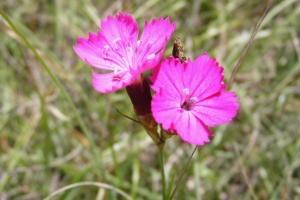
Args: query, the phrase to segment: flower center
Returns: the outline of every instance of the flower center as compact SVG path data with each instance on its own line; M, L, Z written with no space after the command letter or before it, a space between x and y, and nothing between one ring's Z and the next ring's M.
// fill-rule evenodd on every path
M187 111L191 110L192 106L190 103L185 101L181 106L181 108Z
M118 37L113 40L111 46L105 45L103 49L102 56L103 58L111 63L114 63L114 67L113 72L114 73L113 80L116 81L120 81L125 74L135 65L135 57L132 46L130 43L124 41L120 38ZM109 62L108 65L110 65Z
M196 97L190 97L189 93L189 89L188 88L184 88L183 91L182 91L185 97L184 99L185 99L182 105L181 104L181 108L187 111L193 110L192 109L193 107L196 102L197 102L198 98Z
M124 75L128 73L128 71L135 70L143 63L136 63L139 62L137 58L138 49L141 48L141 44L142 43L139 39L137 42L136 47L134 50L132 44L126 41L125 41L118 37L113 40L111 46L106 45L103 47L102 54L101 56L106 60L112 63L114 63L114 67L113 71L114 75L113 80L120 81ZM152 44L152 41L148 41L147 43L142 44L147 46L143 48L142 53L145 53L142 56L148 60L151 60L156 57L154 53L150 54L147 54L151 48Z

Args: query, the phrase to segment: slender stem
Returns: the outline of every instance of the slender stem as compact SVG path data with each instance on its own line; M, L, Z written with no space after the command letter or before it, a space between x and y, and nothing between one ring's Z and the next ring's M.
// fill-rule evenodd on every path
M158 145L159 153L160 166L161 176L162 188L163 200L166 200L167 199L166 194L166 181L165 177L164 164L164 145L165 143L163 142Z
M173 198L178 187L180 182L181 182L182 179L186 171L187 167L188 167L191 160L193 156L196 151L198 146L195 146L195 147L191 155L190 156L188 161L178 181L174 189L170 198L170 200L172 200L172 198Z
M236 73L245 57L257 33L260 26L269 10L272 2L271 0L266 0L260 16L254 27L254 29L250 38L246 46L243 51L241 56L232 73L230 77L226 87L227 89L228 90L234 78Z

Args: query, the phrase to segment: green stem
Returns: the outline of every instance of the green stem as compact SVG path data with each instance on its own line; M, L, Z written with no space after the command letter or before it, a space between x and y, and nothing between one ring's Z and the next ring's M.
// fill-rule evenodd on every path
M163 200L166 200L167 199L166 194L166 181L165 177L164 164L164 145L165 143L163 142L158 145L159 153L160 166L161 176L162 188Z
M52 72L50 68L41 57L34 47L31 44L23 35L14 25L4 13L0 10L0 14L9 25L14 32L21 38L26 45L33 53L44 68L58 87L62 93L74 114L74 115L78 122L81 129L88 139L91 146L91 149L97 162L99 163L99 161L98 154L96 150L96 146L92 137L92 135L88 130L80 116L69 94L65 90L57 76Z

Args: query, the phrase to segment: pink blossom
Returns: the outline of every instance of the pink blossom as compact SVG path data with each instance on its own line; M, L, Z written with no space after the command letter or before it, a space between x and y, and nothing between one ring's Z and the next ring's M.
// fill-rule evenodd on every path
M156 93L153 98L152 103L152 109L153 115L156 121L161 124L164 130L169 130L178 134L186 142L197 145L202 145L206 142L210 141L208 136L213 136L213 133L209 130L207 126L213 127L219 124L224 124L230 122L232 118L236 115L239 105L237 104L238 98L234 97L235 93L225 91L223 82L223 67L218 64L214 59L210 59L208 54L200 55L193 63L190 59L182 64L179 59L175 59L172 55L169 59L163 59L162 64L158 67L153 69L153 76L149 78L153 83L152 88Z
M145 26L139 41L138 36L139 29L136 20L129 14L120 13L116 17L108 16L106 21L101 19L101 30L94 34L90 32L88 39L78 37L77 44L74 48L75 51L80 58L92 66L109 72L104 74L100 74L93 71L92 75L93 75L92 83L95 90L101 93L105 93L112 92L127 86L134 82L141 73L158 65L163 55L165 49L166 43L169 39L174 31L175 27L175 23L171 24L169 18L164 19L161 17L157 20L154 18L150 24L147 20Z

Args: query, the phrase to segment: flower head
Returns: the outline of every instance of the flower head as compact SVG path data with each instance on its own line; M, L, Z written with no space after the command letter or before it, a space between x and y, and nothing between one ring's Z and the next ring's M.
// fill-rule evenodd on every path
M112 71L109 73L103 74L99 74L93 71L93 78L92 83L94 87L98 92L105 93L112 92L127 86L136 80L137 76L143 72L156 66L157 66L163 55L166 44L174 31L175 27L175 23L171 24L169 18L164 19L161 17L157 20L154 18L150 24L147 20L145 23L145 27L139 40L138 39L138 33L139 31L137 21L129 14L119 13L115 18L108 16L107 20L101 20L101 27L102 31L98 31L97 34L89 33L89 39L78 38L77 45L73 48L79 57L89 64L99 69Z
M174 131L186 142L197 145L202 145L206 142L210 141L208 136L213 136L213 134L207 127L227 123L235 116L239 106L237 103L238 98L234 96L235 92L228 92L224 90L225 86L223 83L223 69L214 59L210 59L208 54L201 55L193 62L189 59L182 64L179 59L176 59L171 56L169 59L163 59L162 64L158 67L153 69L153 76L149 78L153 83L152 88L156 93L153 98L152 103L152 112L156 121L161 124L164 130Z

